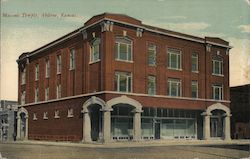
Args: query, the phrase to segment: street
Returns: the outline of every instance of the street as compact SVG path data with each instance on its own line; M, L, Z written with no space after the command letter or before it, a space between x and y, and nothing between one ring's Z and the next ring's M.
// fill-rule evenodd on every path
M0 143L0 152L3 158L10 159L233 159L248 158L250 153L249 152L249 145L210 145L192 146L188 145L184 146L179 145L163 146L151 146L147 147L143 146L137 147L107 148L103 147L83 147L47 145L34 144L6 143Z

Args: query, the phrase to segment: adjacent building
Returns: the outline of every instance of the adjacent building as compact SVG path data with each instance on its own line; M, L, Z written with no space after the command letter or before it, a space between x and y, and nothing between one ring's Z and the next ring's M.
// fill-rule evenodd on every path
M143 24L140 20L121 14L104 13L93 17L86 22L83 27L77 29L72 32L33 51L21 54L17 61L19 72L18 98L19 104L17 131L17 138L22 139L90 142L95 141L105 142L129 140L177 139L181 140L192 139L221 139L230 140L230 115L229 72L229 53L230 47L228 42L216 37L208 37L202 38Z
M246 139L246 138L250 139L250 84L245 85L232 87L230 88L231 102L231 109L232 115L233 115L231 124L232 126L232 137L238 139Z
M0 103L0 142L7 141L12 141L16 139L16 115L18 107L17 102L18 101L1 100Z

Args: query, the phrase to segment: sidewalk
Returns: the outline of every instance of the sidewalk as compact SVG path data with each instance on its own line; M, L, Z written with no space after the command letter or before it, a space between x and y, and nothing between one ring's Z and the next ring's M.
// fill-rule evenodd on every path
M32 140L28 140L26 141L7 142L3 142L3 143L10 144L24 144L33 145L31 144L38 145L42 145L61 146L80 147L93 148L112 148L141 147L160 146L173 146L190 145L194 146L195 145L250 145L250 140L232 140L228 141L218 140L211 140L207 141L203 140L154 140L148 141L132 142L134 141L126 142L120 142L100 143L96 142L90 143L83 143L79 142L79 143L66 142L38 141Z

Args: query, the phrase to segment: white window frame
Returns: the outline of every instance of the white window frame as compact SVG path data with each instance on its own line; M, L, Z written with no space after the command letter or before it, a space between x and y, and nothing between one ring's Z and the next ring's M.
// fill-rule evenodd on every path
M39 88L35 88L35 102L39 102Z
M168 78L168 95L174 97L181 97L182 95L182 81L179 79L172 78ZM171 92L173 91L171 91L172 89L172 83L175 83L177 86L177 95L173 95Z
M54 117L54 118L58 118L56 119L60 118L60 111L59 110L55 110Z
M148 65L151 66L156 66L156 56L157 52L156 49L157 49L155 44L149 44L148 47ZM152 54L154 59L152 60L154 60L153 63L150 63L150 58L151 60L150 56L151 57L150 55Z
M212 87L213 95L214 96L212 96L214 100L223 100L224 98L224 91L223 93L224 89L223 91L223 85L221 84L214 84ZM215 95L216 89L219 89L219 99L217 99L215 98L216 94Z
M156 95L156 77L151 75L149 76L148 77L148 94L151 95ZM154 88L152 88L149 86L151 85L150 82L154 82L153 83L152 87ZM152 90L150 89L154 89Z
M35 81L39 80L39 64L36 64L35 67Z
M70 51L70 70L74 70L75 68L75 52L76 52L74 48L71 48Z
M223 60L221 59L222 60L213 59L212 62L213 67L213 71L212 75L224 76L223 73ZM215 66L218 61L219 65L219 73L217 73L216 74L215 69L216 71Z
M101 43L100 38L95 38L97 39L94 39L91 46L90 55L90 63L94 63L100 61L100 45Z
M167 49L168 61L168 69L175 70L182 70L182 54L181 50L170 48ZM172 66L171 56L172 56L174 55L178 56L177 57L176 67L172 67L171 64ZM178 63L179 62L181 63Z
M49 88L48 86L45 90L45 101L48 101L49 99Z
M61 98L61 84L58 84L56 88L56 93L57 99Z
M198 89L199 91L198 86L198 81L196 80L192 80L191 83L191 96L192 98L198 98L199 95L198 92L199 94ZM193 86L196 86L196 96L194 97L193 96Z
M115 81L117 85L116 86L117 90L115 91L121 92L125 92L129 93L132 92L132 81L133 81L132 78L132 74L129 72L122 72L119 71L115 72L115 80L118 80L116 81ZM125 91L121 91L120 88L120 80L121 76L126 76L126 89ZM129 79L130 81L130 86L131 88L129 88Z
M116 58L114 58L118 61L131 62L133 62L133 44L132 40L128 39L130 38L122 37L116 37L115 40L115 46L117 46L117 48L115 50ZM126 45L126 59L121 59L120 54L120 45L122 44ZM130 51L130 60L129 57L129 46L131 50ZM124 42L122 42L122 40L129 41L128 43Z
M46 67L45 72L45 77L48 78L50 77L50 63L49 59L46 59L46 65L45 63Z
M43 115L43 119L46 120L48 119L48 112L44 112Z
M26 95L26 91L22 91L21 96L21 105L23 105L27 102L25 101Z
M73 108L69 108L68 110L67 117L69 118L74 117L74 113L72 112L74 112Z
M21 85L27 84L26 83L26 68L24 68L21 73Z
M60 74L61 72L61 63L62 65L61 60L61 54L58 54L57 57L57 74Z
M191 58L191 68L192 72L197 73L199 72L199 57L198 53L192 53ZM193 59L195 59L196 63L196 70L193 70Z

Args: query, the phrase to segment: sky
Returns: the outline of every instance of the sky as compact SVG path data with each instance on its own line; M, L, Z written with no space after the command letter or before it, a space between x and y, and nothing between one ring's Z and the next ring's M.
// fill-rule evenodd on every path
M13 100L17 100L18 78L18 67L16 61L19 55L25 52L30 52L84 25L87 20L93 16L104 12L119 13L126 14L140 20L146 24L193 35L201 37L210 36L216 36L230 42L233 47L230 51L230 86L236 86L250 83L250 0L157 0L67 0L1 0L1 36L0 69L0 99Z

